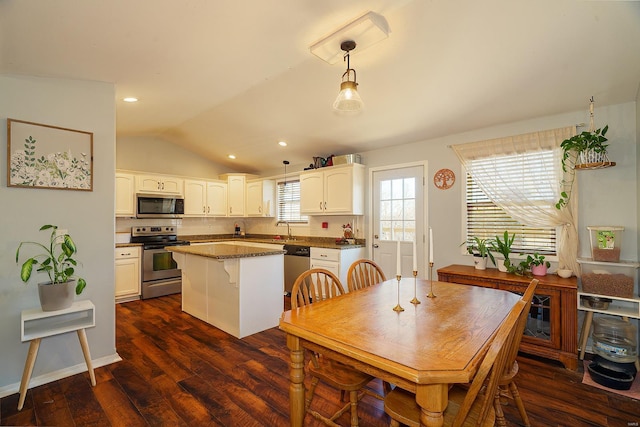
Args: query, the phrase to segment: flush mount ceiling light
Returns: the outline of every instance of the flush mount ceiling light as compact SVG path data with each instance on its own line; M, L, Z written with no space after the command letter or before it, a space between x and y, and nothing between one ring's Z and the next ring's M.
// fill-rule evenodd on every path
M236 156L232 154L229 154L228 157L230 159L236 159Z
M335 111L347 113L355 113L360 111L363 107L363 103L357 91L356 72L355 70L350 68L350 51L356 48L356 42L349 40L341 43L340 47L345 52L344 59L347 63L347 68L345 72L342 76L342 82L340 86L340 91L333 105ZM353 74L353 80L350 79Z
M123 98L123 101L130 103L137 102L138 100L138 98L132 97L127 97Z
M370 11L343 26L324 38L313 44L310 48L311 53L330 64L335 64L343 57L343 53L340 47L342 42L349 40L358 40L359 53L372 45L388 37L390 30L388 23L383 16Z

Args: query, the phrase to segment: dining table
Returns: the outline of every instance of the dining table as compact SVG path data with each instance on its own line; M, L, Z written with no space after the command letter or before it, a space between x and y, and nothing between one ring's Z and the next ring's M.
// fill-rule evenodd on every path
M304 349L318 353L414 393L421 410L421 425L438 427L444 425L443 413L447 407L449 384L469 383L473 378L496 332L520 296L507 291L412 278L393 279L365 288L284 312L279 320L279 328L285 332L290 353L290 426L302 427L305 415ZM411 303L415 297L420 303Z

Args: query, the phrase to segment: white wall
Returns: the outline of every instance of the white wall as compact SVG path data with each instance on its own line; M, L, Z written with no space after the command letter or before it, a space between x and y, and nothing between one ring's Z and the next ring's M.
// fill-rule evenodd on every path
M429 199L429 216L434 235L434 268L440 268L454 263L472 265L472 261L469 256L461 254L459 245L464 239L462 233L463 213L462 209L464 177L461 166L450 145L519 134L589 122L588 110L545 117L478 130L431 140L418 142L362 153L363 160L367 167L374 167L405 163L411 161L427 160L429 165L427 180ZM596 108L594 114L596 128L609 124L608 138L610 142L609 153L610 160L617 162L617 166L605 169L579 172L579 210L580 256L590 257L589 238L586 225L621 225L625 227L623 241L622 258L635 261L638 257L638 195L636 103L628 103L608 107ZM433 183L434 172L446 167L456 173L456 182L450 190L438 190Z
M38 232L41 225L51 223L68 230L78 246L77 260L82 263L78 270L88 283L87 288L77 299L89 299L96 305L96 327L86 330L92 357L98 366L117 359L115 343L114 272L114 215L115 124L114 85L103 83L4 75L0 75L0 140L3 147L7 144L6 119L11 118L84 131L93 132L93 192L6 187L7 150L1 150L0 169L0 199L2 203L2 219L0 223L0 340L0 396L17 392L29 344L20 342L20 314L22 310L39 306L37 288L33 283L23 284L19 276L20 267L15 263L15 251L20 241L48 239L45 232ZM80 368L86 369L76 333L70 333L43 339L33 373L32 385L53 380L57 376L65 376Z

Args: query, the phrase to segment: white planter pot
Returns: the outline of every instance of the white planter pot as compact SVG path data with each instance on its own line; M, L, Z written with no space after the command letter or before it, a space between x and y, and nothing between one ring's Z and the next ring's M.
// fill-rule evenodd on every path
M506 261L502 260L498 260L500 261L497 261L497 267L500 272L507 272L507 268L504 263Z
M486 270L487 262L487 258L485 257L474 257L474 259L475 269L482 270Z

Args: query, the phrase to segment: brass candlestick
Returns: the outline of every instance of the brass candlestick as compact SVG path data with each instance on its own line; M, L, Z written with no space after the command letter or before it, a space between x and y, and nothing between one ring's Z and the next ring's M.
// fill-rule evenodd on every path
M417 276L418 272L415 270L413 271L414 281L414 297L410 302L415 305L422 303L417 299Z
M428 295L426 296L429 298L435 298L436 296L433 292L433 277L432 279L433 267L434 263L433 262L429 262L429 267L430 287L430 291Z
M397 312L401 312L405 309L401 307L399 302L400 300L400 287L401 275L396 275L397 283L398 284L397 305L392 309Z

